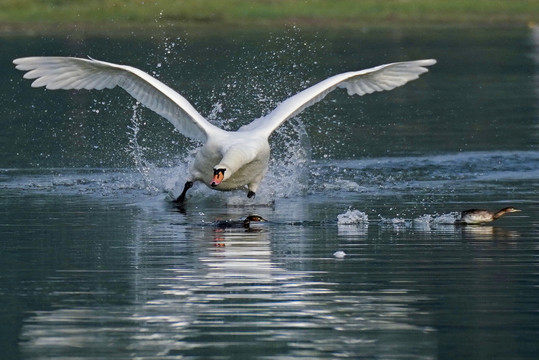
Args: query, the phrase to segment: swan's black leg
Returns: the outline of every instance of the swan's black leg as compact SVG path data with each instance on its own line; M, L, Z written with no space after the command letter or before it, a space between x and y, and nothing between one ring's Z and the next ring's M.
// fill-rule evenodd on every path
M193 182L189 181L187 181L184 186L184 188L182 192L179 197L174 201L177 203L183 203L185 200L186 192L193 186Z
M255 197L255 192L254 192L250 190L249 189L247 196L248 198L252 198Z

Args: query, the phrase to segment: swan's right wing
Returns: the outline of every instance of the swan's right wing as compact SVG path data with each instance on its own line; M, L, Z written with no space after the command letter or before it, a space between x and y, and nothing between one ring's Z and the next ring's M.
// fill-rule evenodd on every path
M211 132L222 131L203 118L187 100L169 87L141 70L128 66L121 65L90 59L86 59L67 57L28 57L16 59L13 62L19 70L28 71L23 77L27 79L37 79L32 83L32 87L39 87L44 86L48 89L96 89L113 88L117 86L121 87L142 104L168 120L184 135L204 142Z
M253 131L268 136L283 123L287 120L296 115L305 109L321 100L329 93L338 88L346 88L349 95L364 95L379 91L391 90L417 78L423 73L428 71L426 67L435 64L436 60L432 59L422 60L392 63L354 72L349 72L336 75L310 87L291 97L284 101L269 114L252 122L240 128L240 131Z

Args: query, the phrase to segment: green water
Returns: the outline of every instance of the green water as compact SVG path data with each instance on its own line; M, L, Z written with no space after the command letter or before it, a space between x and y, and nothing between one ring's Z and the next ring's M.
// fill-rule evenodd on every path
M337 359L534 359L537 353L539 281L538 274L539 223L537 127L539 35L528 29L439 29L311 32L299 30L206 33L178 30L152 35L135 33L126 38L64 36L2 37L2 108L0 146L0 343L4 359ZM436 58L439 63L420 79L394 91L355 98L337 91L293 120L272 137L273 161L255 201L247 200L242 193L218 193L199 186L191 191L184 213L168 201L184 185L186 166L196 145L171 130L172 126L146 109L133 109L134 102L120 90L97 92L68 92L34 89L11 64L13 58L31 55L87 56L135 66L155 75L186 97L203 114L222 127L235 128L268 112L283 99L332 74L401 60ZM488 226L460 227L448 223L458 211L475 207L495 210L510 205L522 209ZM256 231L216 228L217 220L240 219L255 211L271 221ZM345 251L345 258L334 257L335 251Z

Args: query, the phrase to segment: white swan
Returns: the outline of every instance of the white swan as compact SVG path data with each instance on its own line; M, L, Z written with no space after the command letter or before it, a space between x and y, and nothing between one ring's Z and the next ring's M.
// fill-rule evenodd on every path
M185 136L205 143L198 151L190 169L188 179L181 194L176 201L183 202L187 191L195 181L201 181L215 190L233 190L247 187L247 197L253 197L267 170L270 153L269 136L284 122L325 97L330 92L337 88L346 88L349 95L363 95L378 91L391 90L418 78L420 74L428 71L425 67L437 63L432 59L392 63L359 71L342 73L329 78L300 92L284 101L270 113L234 131L226 131L211 124L183 97L163 83L137 68L90 59L66 57L27 57L13 60L18 70L29 71L23 75L25 79L37 79L32 83L32 87L44 86L48 89L98 89L121 87L142 104L167 119Z

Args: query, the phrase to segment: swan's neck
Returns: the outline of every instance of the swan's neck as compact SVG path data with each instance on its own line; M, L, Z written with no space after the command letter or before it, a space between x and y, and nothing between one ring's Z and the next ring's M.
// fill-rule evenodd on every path
M244 165L251 160L245 153L245 152L239 149L231 149L225 153L219 164L215 165L213 169L225 169L224 179L226 179L241 168Z

